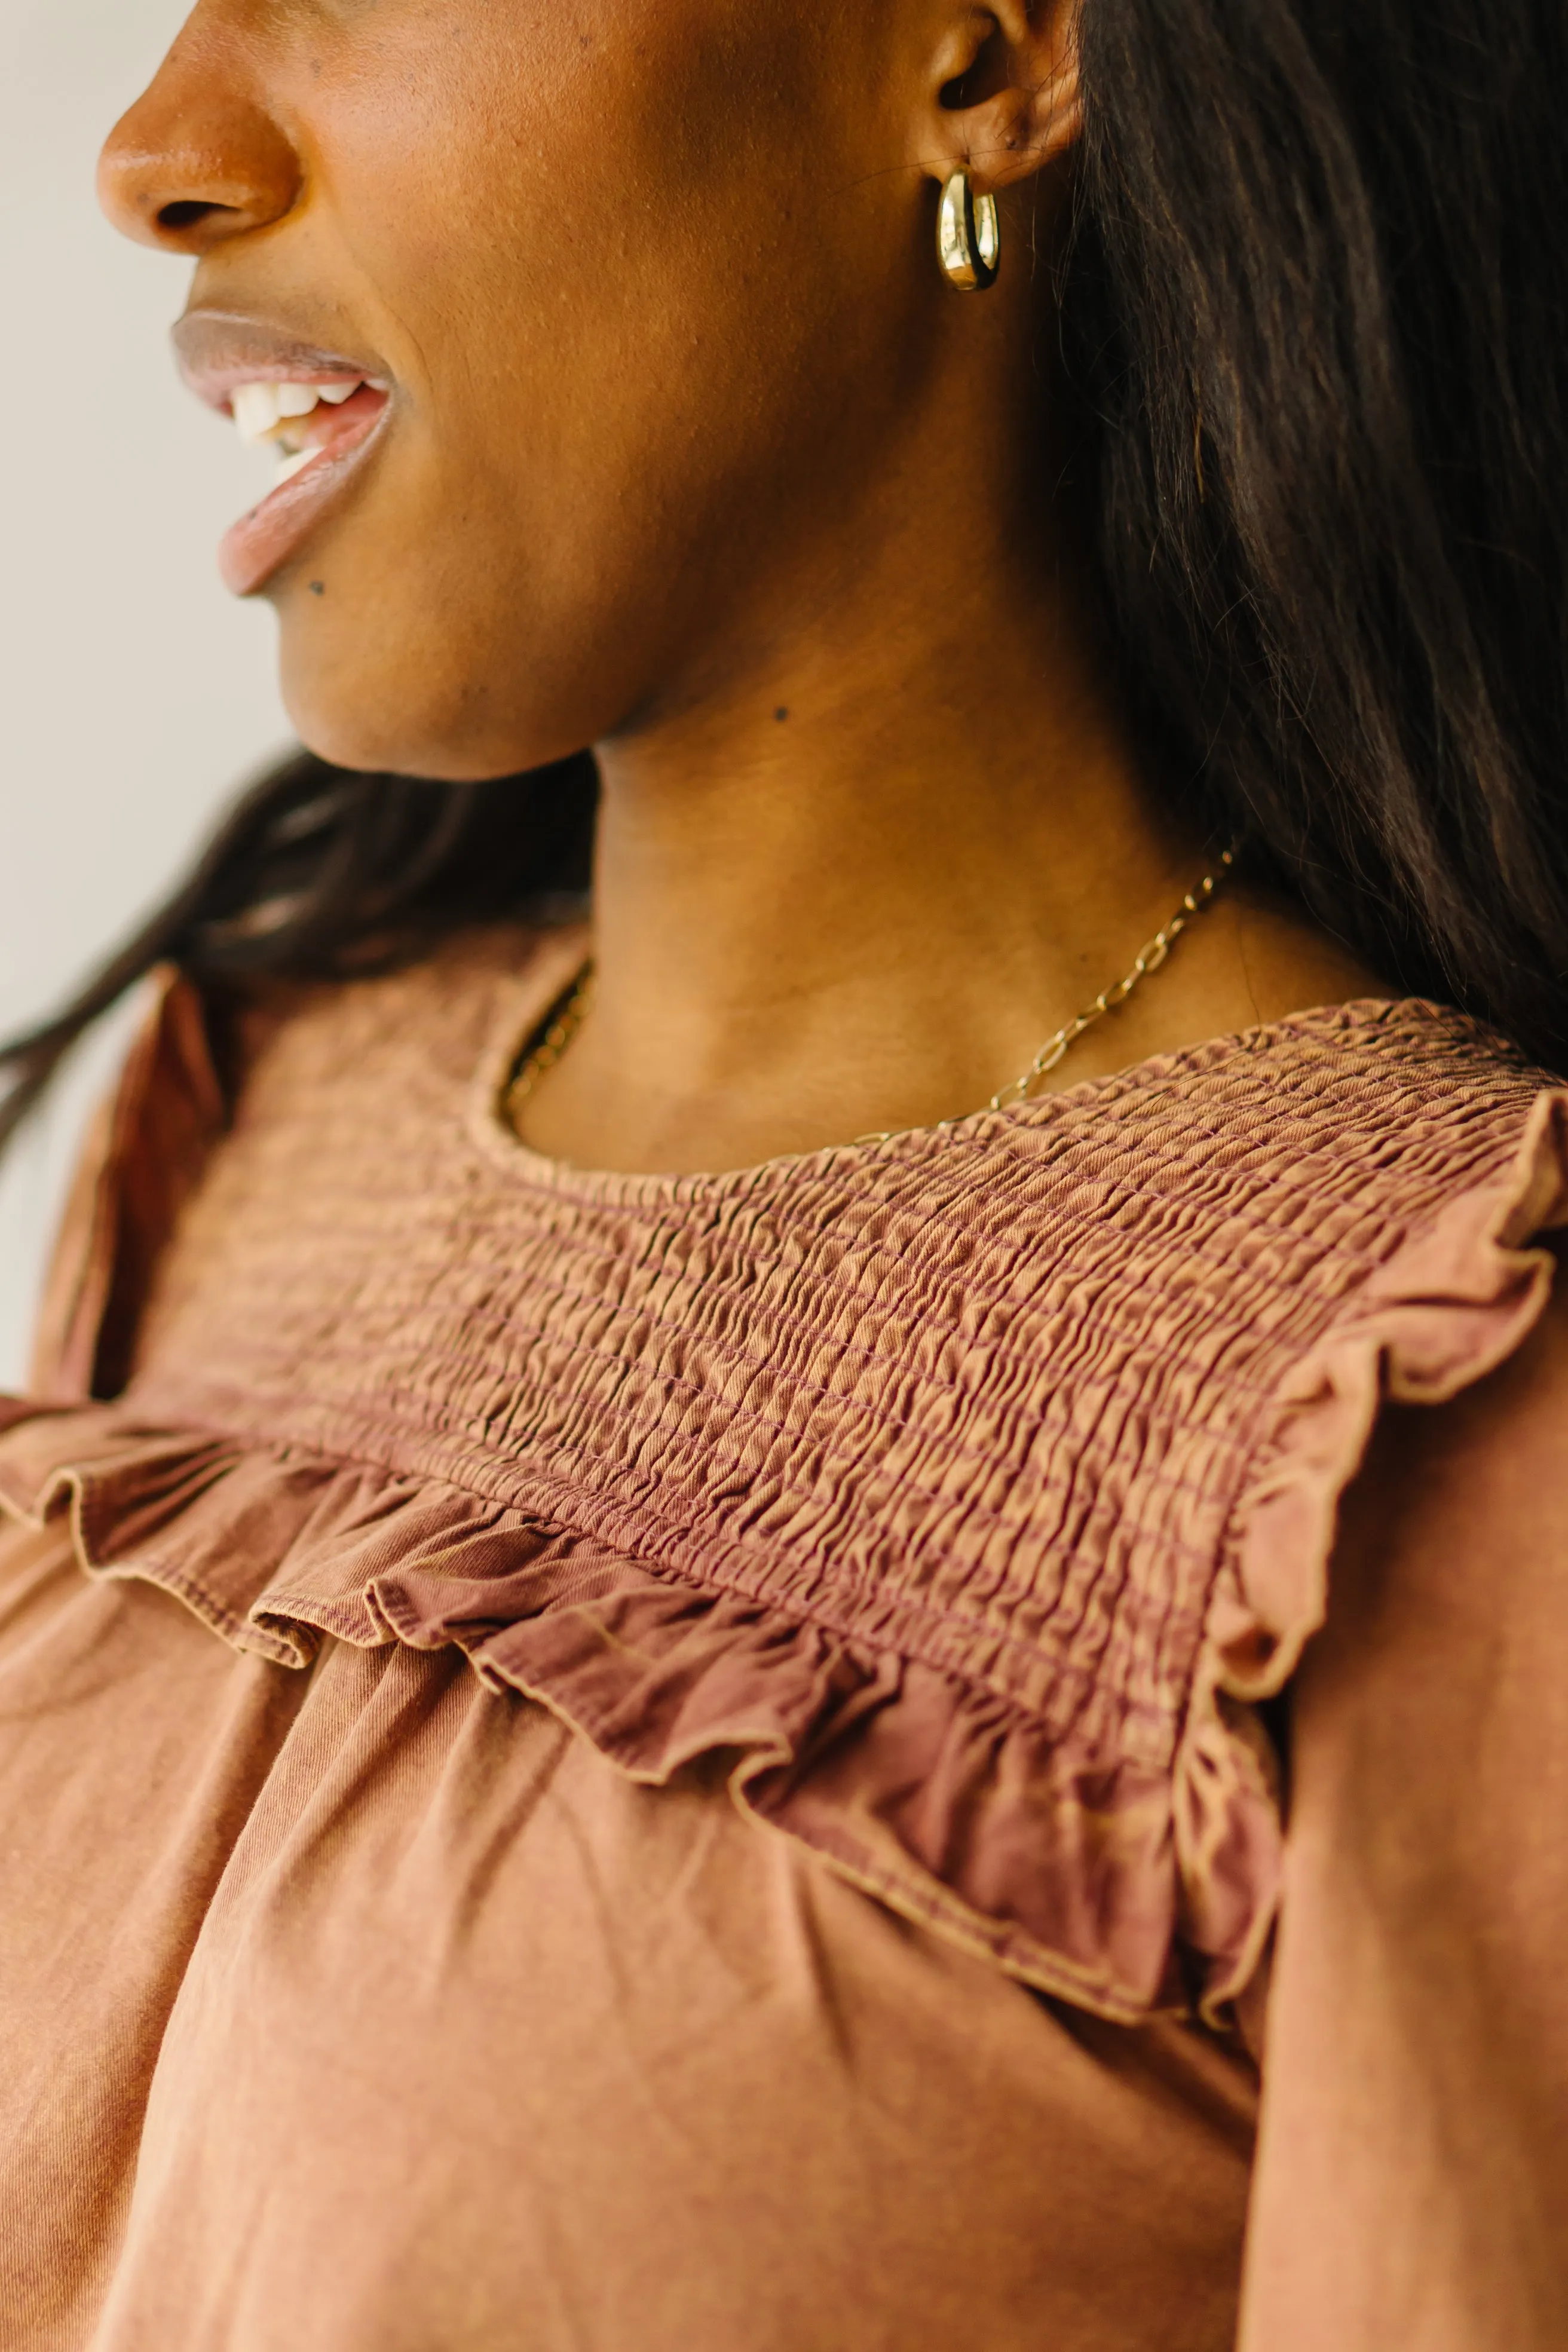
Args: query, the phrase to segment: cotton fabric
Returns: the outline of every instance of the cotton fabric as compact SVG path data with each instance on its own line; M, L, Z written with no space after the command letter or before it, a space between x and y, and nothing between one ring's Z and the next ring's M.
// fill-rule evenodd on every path
M227 1024L172 980L82 1181L53 1281L37 1381L0 1444L0 1810L1 2339L30 2352L372 2352L543 2347L1220 2347L1233 2340L1285 1801L1265 1706L1321 1620L1336 1512L1384 1398L1440 1401L1502 1361L1539 1317L1552 1268L1536 1238L1568 1219L1563 1103L1500 1040L1437 1006L1364 1004L1305 1015L1000 1114L714 1178L611 1177L552 1166L515 1143L497 1110L508 1069L582 951L570 934L468 939L408 973L292 995Z

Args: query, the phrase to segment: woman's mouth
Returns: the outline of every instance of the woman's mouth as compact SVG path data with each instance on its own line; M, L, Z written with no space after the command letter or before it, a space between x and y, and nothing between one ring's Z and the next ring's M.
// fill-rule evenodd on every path
M207 406L231 418L247 443L269 446L278 457L278 470L272 490L229 529L219 547L219 568L226 585L238 596L254 593L301 549L325 513L345 492L377 442L392 404L392 379L365 353L356 357L312 345L276 320L196 307L177 322L172 338L184 381Z
M338 499L368 450L390 403L386 383L353 375L312 380L258 378L236 383L226 404L243 440L272 446L279 460L274 484L266 497L230 528L219 548L219 568L226 585L237 596L255 593L300 548L327 508Z

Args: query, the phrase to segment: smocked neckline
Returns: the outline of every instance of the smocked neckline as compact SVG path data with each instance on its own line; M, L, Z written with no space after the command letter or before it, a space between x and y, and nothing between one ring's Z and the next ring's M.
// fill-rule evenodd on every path
M307 1670L323 1641L465 1654L489 1688L544 1706L643 1788L720 1758L740 1809L903 1916L1054 1997L1129 2023L1168 2008L1221 2022L1260 1964L1282 1880L1283 1824L1274 1757L1252 1707L1282 1689L1321 1619L1340 1506L1383 1400L1438 1403L1496 1368L1536 1322L1552 1272L1537 1236L1568 1223L1568 1099L1470 1017L1418 999L1325 1006L1159 1055L1016 1109L705 1178L572 1170L503 1139L500 1165L475 1155L463 1118L482 1038L487 1104L523 1024L569 972L581 936L553 934L520 964L514 941L315 998L259 1041L238 1113L220 1135L188 984L171 985L126 1083L69 1286L69 1363L92 1365L108 1250L161 1246L142 1215L171 1134L210 1154L148 1308L131 1387L96 1403L51 1369L46 1403L0 1405L0 1513L37 1528L59 1518L86 1575L153 1583L235 1647L283 1669Z
M994 1111L989 1107L947 1120L771 1157L730 1170L681 1171L616 1171L585 1166L539 1151L520 1139L505 1116L506 1087L540 1021L582 964L587 929L576 928L546 942L504 996L470 1086L469 1133L491 1163L507 1169L527 1187L585 1205L627 1207L720 1200L801 1176L867 1167L893 1157L925 1158L939 1147L1047 1125L1073 1113L1145 1091L1186 1072L1213 1071L1243 1055L1265 1055L1280 1043L1368 1024L1389 1024L1402 1018L1440 1024L1456 1035L1489 1035L1484 1024L1451 1007L1421 997L1363 997L1315 1006L1140 1059L1111 1071Z
M240 1650L303 1671L323 1640L466 1654L488 1686L544 1706L643 1787L721 1757L741 1809L901 1915L1054 1996L1125 2021L1194 2003L1216 2022L1256 1969L1275 1915L1284 1835L1273 1757L1251 1707L1281 1688L1321 1617L1339 1508L1383 1400L1436 1403L1492 1370L1536 1322L1552 1271L1537 1236L1568 1223L1568 1098L1472 1017L1422 1001L1352 1000L1175 1050L1010 1110L710 1176L584 1171L533 1154L488 1120L520 1035L572 971L581 932L456 944L428 967L316 993L254 1036L236 1112L225 1123L195 992L172 978L134 1054L73 1245L37 1402L0 1409L0 1512L39 1527L58 1517L85 1574L153 1583ZM114 1400L85 1401L106 1324L139 1316L132 1382ZM465 1129L478 1063L482 1153Z

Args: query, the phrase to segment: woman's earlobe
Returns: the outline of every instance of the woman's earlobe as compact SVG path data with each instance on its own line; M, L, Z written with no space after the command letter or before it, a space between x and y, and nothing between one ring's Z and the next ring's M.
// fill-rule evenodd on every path
M954 170L966 169L988 194L1013 184L1047 167L1076 144L1082 130L1078 61L1079 0L1046 0L1032 11L1018 0L999 0L984 19L970 14L962 26L954 24L939 62L941 132L929 168L946 184Z
M991 191L1009 186L1044 169L1077 144L1082 126L1076 58L1068 58L1046 79L1036 85L1012 84L969 111L965 122L968 159L978 176Z

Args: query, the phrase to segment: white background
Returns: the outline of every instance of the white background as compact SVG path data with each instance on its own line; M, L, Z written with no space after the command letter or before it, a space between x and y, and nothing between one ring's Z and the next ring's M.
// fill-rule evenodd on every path
M217 583L213 552L224 527L257 496L268 467L177 385L165 335L184 299L188 265L122 242L99 215L92 189L96 152L109 128L153 73L185 13L180 0L0 0L0 317L5 340L0 374L0 1031L46 1009L163 893L222 803L288 737L273 679L273 628L265 608L235 605ZM82 1054L57 1105L16 1144L0 1178L0 1388L19 1380L39 1265L84 1109L104 1082L119 1041L110 1034Z

